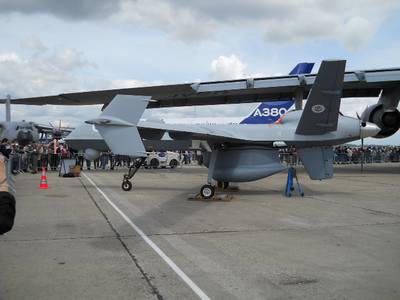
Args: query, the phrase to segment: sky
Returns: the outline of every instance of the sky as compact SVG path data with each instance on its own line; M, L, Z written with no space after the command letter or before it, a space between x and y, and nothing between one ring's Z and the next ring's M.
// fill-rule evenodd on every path
M323 59L347 59L346 70L354 70L400 67L400 41L397 37L400 30L400 2L396 0L356 0L352 1L296 0L212 0L195 1L173 0L74 0L65 1L43 0L0 0L0 99L9 94L13 98L48 95L68 92L189 82L280 75L286 74L299 62L315 62L314 73ZM98 116L99 106L64 107L60 106L12 106L12 120L28 120L45 124L62 120L63 125L77 126L80 122ZM255 104L236 105L193 108L189 107L146 111L145 117L223 117L244 116L250 113ZM343 113L352 116L362 112L366 106L376 103L376 98L362 99L346 99L342 101L341 109ZM369 143L400 145L400 132L389 138L382 140L368 140ZM0 107L0 115L4 115L4 107Z

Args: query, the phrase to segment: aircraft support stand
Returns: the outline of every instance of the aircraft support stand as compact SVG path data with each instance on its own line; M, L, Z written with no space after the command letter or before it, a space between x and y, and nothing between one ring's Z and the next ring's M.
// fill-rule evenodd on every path
M123 179L122 185L121 186L124 191L130 191L132 188L132 182L130 181L129 180L134 177L134 176L141 166L142 166L146 159L146 157L142 157L140 158L136 158L133 164L134 165L129 166L128 174L124 174Z
M304 193L302 189L298 179L296 169L292 166L288 168L288 173L287 182L285 190L285 196L287 197L291 197L292 195L292 191L295 190L294 185L294 179L296 180L297 190L300 196L303 197L304 197Z

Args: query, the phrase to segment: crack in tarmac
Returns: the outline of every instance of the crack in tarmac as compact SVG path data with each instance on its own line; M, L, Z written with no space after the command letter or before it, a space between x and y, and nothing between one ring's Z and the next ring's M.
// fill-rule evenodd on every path
M379 215L384 215L394 217L400 217L400 214L396 214L379 210L370 209L365 207L353 205L350 205L350 207L355 208L362 209L373 213ZM307 198L325 202L328 203L332 203L341 205L345 206L343 203L335 201L328 200L320 198L313 196L308 196L304 197Z
M87 187L84 183L80 177L79 180L90 198L100 213L104 218L112 231L114 232L115 236L115 238L119 241L126 252L132 260L140 272L152 291L153 295L155 295L159 300L163 300L164 298L161 294L158 289L153 283L151 280L151 276L150 276L146 273L136 257L131 251L127 245L123 240L122 237L116 228L114 227L104 211L101 208L93 196L89 191Z
M396 222L383 222L369 223L355 224L337 225L333 225L302 227L274 227L259 229L237 230L219 230L207 231L209 230L201 231L181 232L159 233L148 233L147 236L171 236L192 235L213 234L236 233L259 233L273 231L293 231L316 230L334 228L344 228L364 226L371 226L394 225L400 225L400 221ZM4 239L0 240L0 242L21 242L44 241L55 241L74 240L97 239L119 239L115 236L83 236L81 237L66 237L54 238L20 239ZM134 238L141 236L137 234L125 235L118 234L120 238Z

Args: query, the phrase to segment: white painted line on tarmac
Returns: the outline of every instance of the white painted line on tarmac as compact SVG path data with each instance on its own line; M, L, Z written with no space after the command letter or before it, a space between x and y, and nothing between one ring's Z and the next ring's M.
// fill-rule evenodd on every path
M210 299L191 279L171 260L152 240L136 225L130 220L130 218L125 215L114 203L95 183L89 176L82 172L85 177L97 190L104 198L122 217L141 237L160 257L164 260L183 281L193 290L193 292L197 294L200 299L208 300Z

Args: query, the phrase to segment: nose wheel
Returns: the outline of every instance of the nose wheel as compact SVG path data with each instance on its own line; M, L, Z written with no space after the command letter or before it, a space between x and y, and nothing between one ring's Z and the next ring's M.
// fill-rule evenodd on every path
M126 180L123 181L121 186L124 191L129 191L131 190L133 185L132 184L130 181Z
M123 179L121 186L124 191L129 191L132 189L133 185L130 179L132 179L141 166L142 166L146 159L145 157L141 158L137 158L132 166L129 167L128 174L124 174Z
M207 184L201 187L200 194L203 199L209 199L213 197L215 193L215 189L214 186Z

